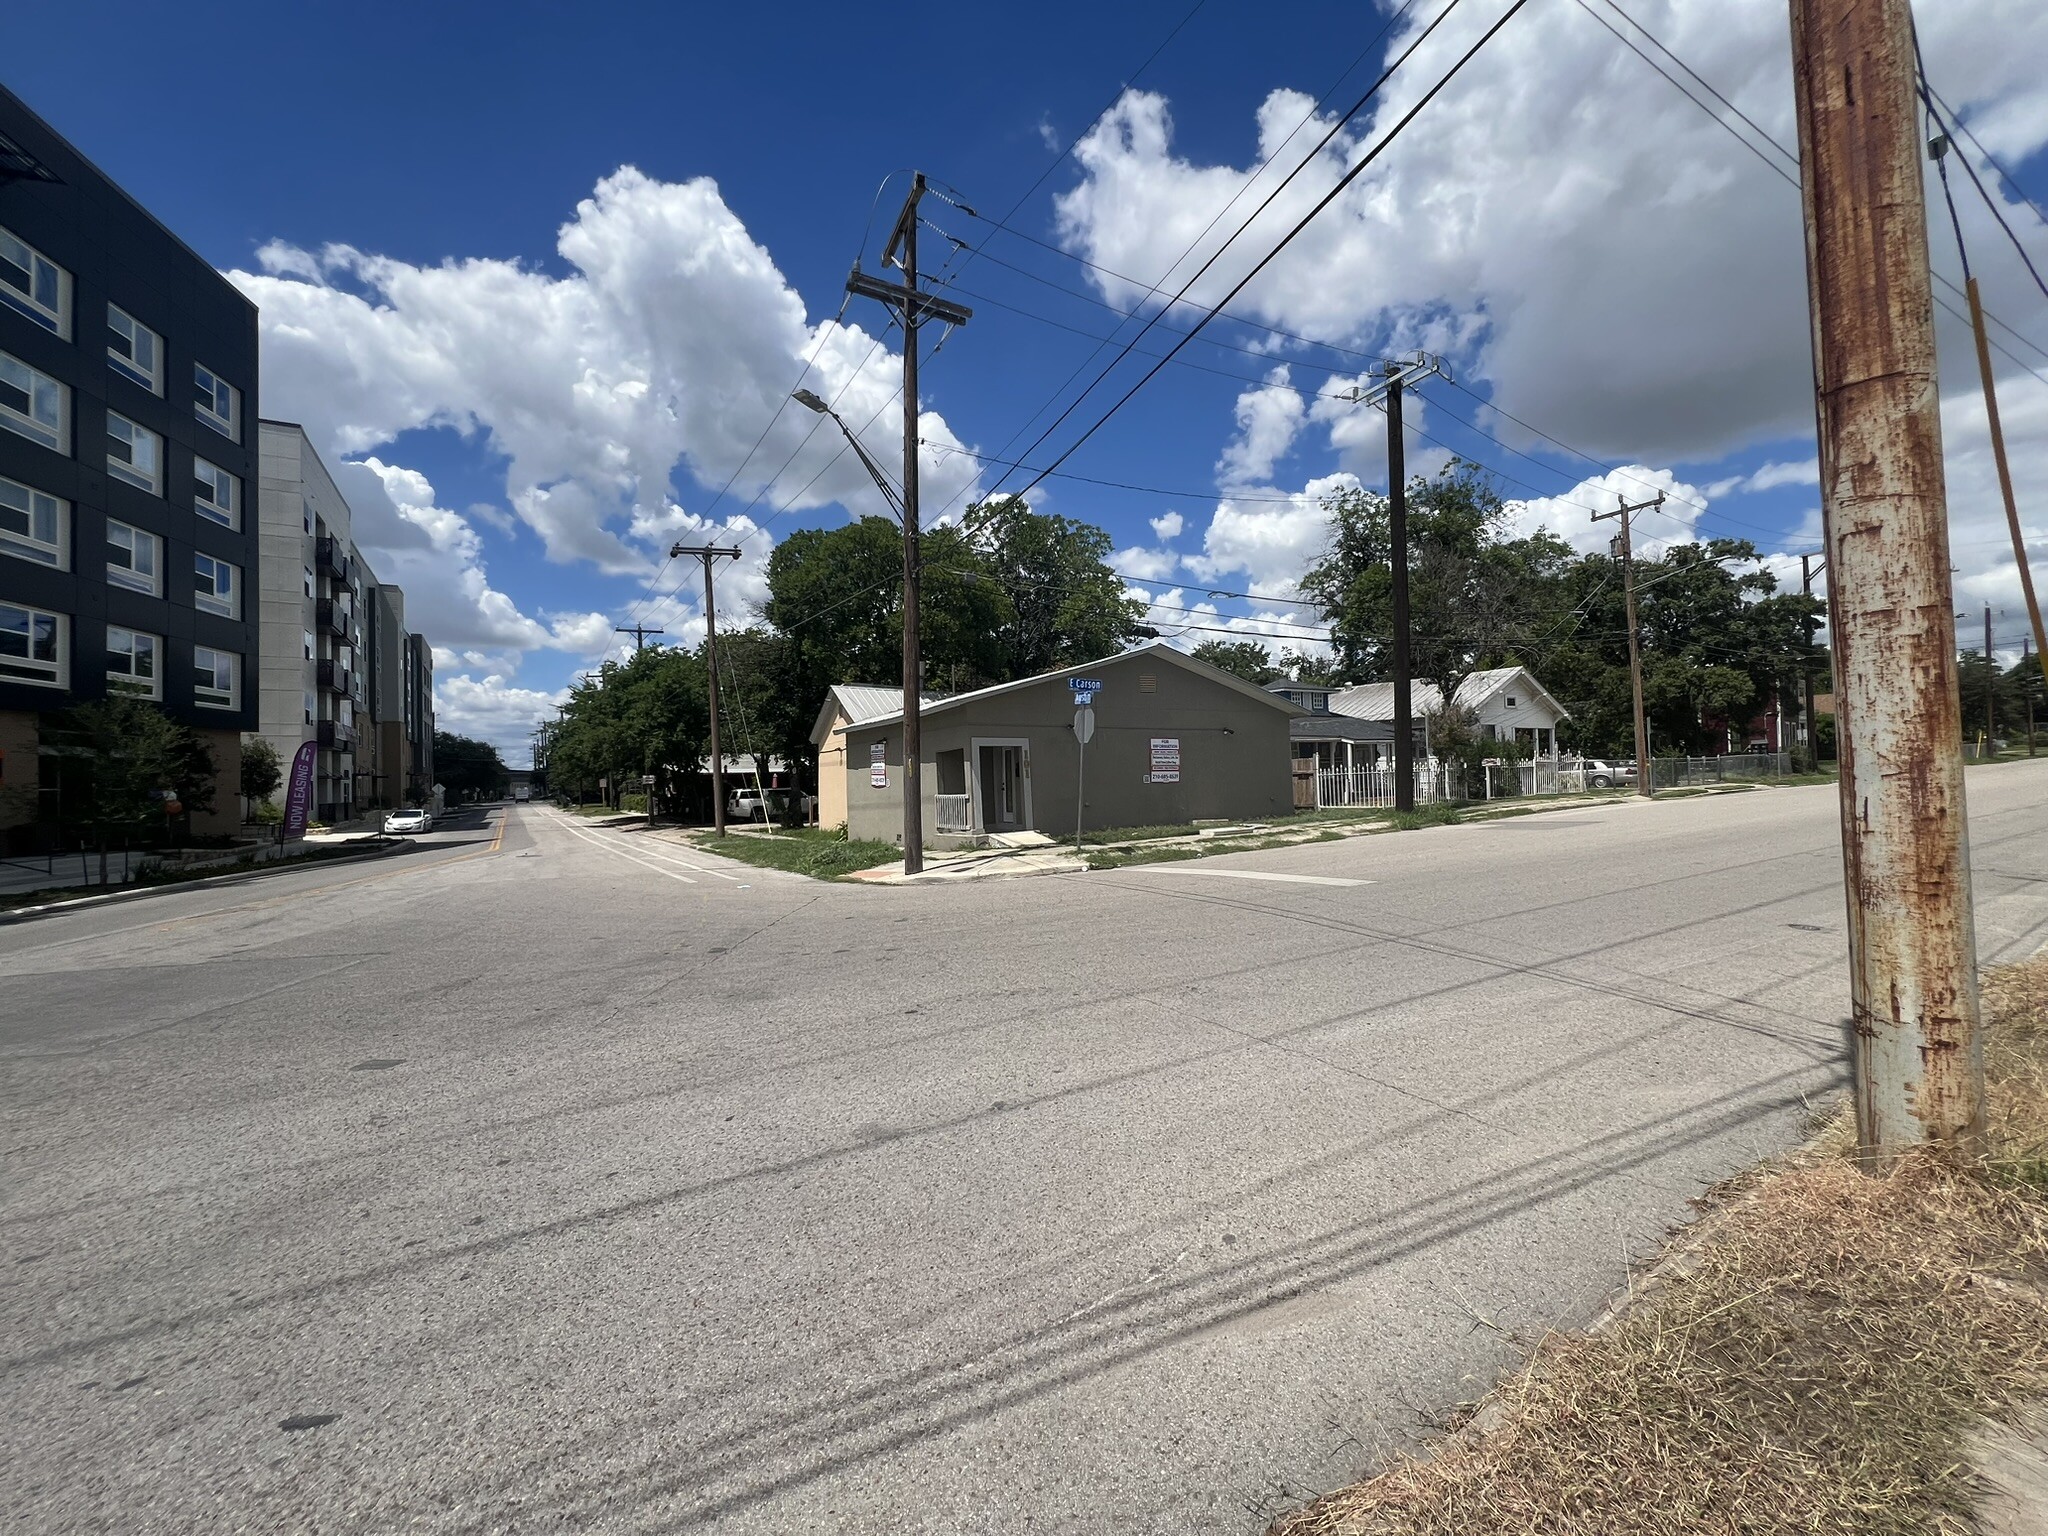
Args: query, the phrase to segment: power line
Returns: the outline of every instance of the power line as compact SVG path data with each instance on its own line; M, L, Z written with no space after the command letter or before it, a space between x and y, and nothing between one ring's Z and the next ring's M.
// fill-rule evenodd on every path
M1587 0L1576 0L1584 10L1725 131L1796 191L1800 190L1799 178L1734 129L1728 122L1591 8ZM1612 0L1604 2L1732 112L1736 114L1795 168L1799 165L1798 155L1764 130L1696 72L1654 34ZM2038 344L1986 309L1985 317L2035 352L2048 359L2048 348ZM1996 341L1991 343L2003 355L2048 387L2048 378ZM1953 317L1968 324L1967 316L1939 296L1935 301ZM1958 297L1962 294L1953 282L1937 272L1933 279Z
M1165 355L1051 463L1054 470L1092 437L1278 255L1387 148L1464 66L1528 1L1516 0L1509 8L1410 109L1297 223L1228 290ZM1184 297L1354 116L1358 114L1455 9L1459 0L1452 0L1387 68L1305 157L1176 291L1174 302ZM1045 441L1130 352L1165 311L1162 307L1125 345L1123 349L1025 451L1029 453ZM1041 474L1023 487L1022 495L1045 477Z

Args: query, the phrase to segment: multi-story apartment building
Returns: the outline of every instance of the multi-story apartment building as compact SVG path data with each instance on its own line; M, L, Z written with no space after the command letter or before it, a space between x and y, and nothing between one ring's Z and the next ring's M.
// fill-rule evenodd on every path
M260 731L288 765L303 742L316 742L314 812L324 822L346 821L377 808L429 802L432 795L432 653L424 638L407 630L403 589L381 583L354 542L354 514L300 425L266 419L261 422L261 468L258 509L262 545Z
M0 836L17 843L62 820L72 759L43 739L52 712L121 691L149 699L204 734L218 771L212 814L194 820L198 831L231 830L239 821L240 733L254 727L257 615L251 595L260 573L252 500L258 355L255 307L7 90L0 88Z

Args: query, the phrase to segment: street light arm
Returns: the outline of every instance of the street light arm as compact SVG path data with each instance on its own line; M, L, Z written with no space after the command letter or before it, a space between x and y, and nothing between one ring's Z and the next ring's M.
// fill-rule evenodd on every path
M817 413L826 416L835 423L901 522L906 514L900 494L843 419L820 396L807 389L795 391L792 397L796 402Z

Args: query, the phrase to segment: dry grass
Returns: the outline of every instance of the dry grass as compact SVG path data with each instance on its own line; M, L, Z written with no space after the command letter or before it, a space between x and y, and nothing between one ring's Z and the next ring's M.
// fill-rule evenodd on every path
M1961 1446L1973 1422L2048 1391L2048 956L1992 976L1986 990L1995 1157L1981 1171L1959 1172L1916 1159L1884 1177L1866 1177L1840 1153L1846 1137L1823 1138L1809 1153L1736 1180L1672 1259L1607 1328L1552 1336L1447 1441L1277 1523L1275 1536L1505 1536L1509 1533L1742 1533L1746 1536L1969 1532L1971 1485Z

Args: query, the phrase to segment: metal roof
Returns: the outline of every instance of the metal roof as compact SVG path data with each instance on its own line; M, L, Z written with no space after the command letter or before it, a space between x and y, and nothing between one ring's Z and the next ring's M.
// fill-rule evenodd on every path
M1518 679L1526 683L1527 692L1544 700L1562 720L1569 713L1545 690L1524 667L1514 666L1471 673L1460 682L1453 699L1458 708L1477 711L1494 695ZM1391 721L1393 717L1393 683L1362 684L1333 694L1328 703L1333 713L1363 720ZM1413 713L1437 712L1441 707L1441 692L1436 684L1416 680L1410 688Z
M903 707L903 690L899 687L871 685L843 684L832 685L816 719L811 737L814 744L822 746L837 716L840 728L860 725L881 717L899 715ZM927 705L937 702L941 695L925 692L920 699Z

